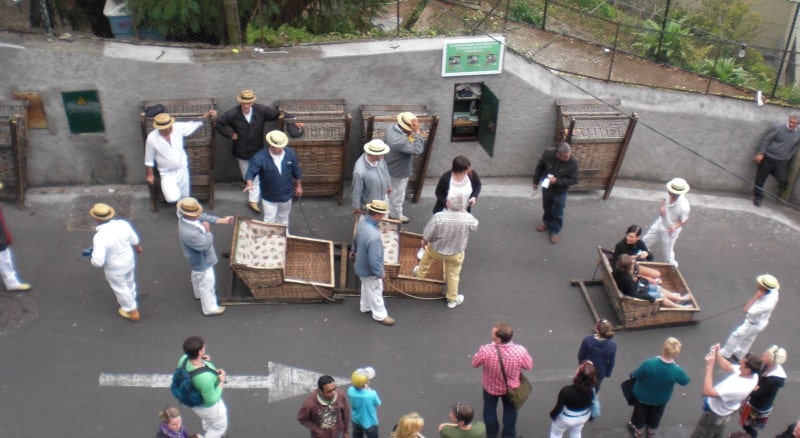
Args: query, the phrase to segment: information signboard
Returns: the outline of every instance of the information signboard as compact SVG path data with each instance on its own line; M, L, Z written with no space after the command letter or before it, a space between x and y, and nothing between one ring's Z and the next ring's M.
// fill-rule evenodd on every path
M505 39L501 36L489 36L487 37L446 40L443 51L442 64L442 77L496 74L500 74L502 69Z
M62 92L62 98L71 134L91 133L104 132L104 125L102 116L102 112L97 90L82 90L84 91Z

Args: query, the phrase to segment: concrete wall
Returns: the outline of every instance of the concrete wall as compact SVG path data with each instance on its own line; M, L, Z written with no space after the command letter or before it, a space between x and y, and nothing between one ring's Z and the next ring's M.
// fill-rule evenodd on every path
M361 104L423 104L442 118L428 175L437 176L449 168L453 155L466 154L483 176L529 176L542 149L551 144L555 125L555 98L587 98L587 92L600 97L619 97L626 112L637 112L641 117L622 170L622 177L662 182L674 176L686 177L694 187L710 190L748 192L748 184L685 149L690 149L746 179L752 179L754 147L770 124L786 119L789 110L726 98L611 84L557 75L506 52L503 75L450 78L440 77L442 39L386 41L288 48L286 53L232 55L224 53L87 41L71 43L38 41L27 35L25 40L0 43L0 96L22 91L39 91L42 97L50 126L49 130L31 130L32 147L29 162L29 183L33 185L144 183L143 150L138 121L140 100L164 98L217 97L220 112L236 104L234 97L243 88L253 88L262 103L283 99L344 98L354 120L348 156L348 174L360 152L361 123L358 108ZM449 143L453 87L456 82L484 81L501 100L494 157L489 157L477 143ZM101 99L106 133L70 135L59 92L97 88ZM216 175L218 181L237 181L240 175L224 138L218 144Z

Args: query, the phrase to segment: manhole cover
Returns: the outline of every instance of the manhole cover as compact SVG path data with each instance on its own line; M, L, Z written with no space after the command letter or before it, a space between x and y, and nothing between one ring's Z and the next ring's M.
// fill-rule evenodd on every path
M68 231L93 231L97 222L87 214L94 204L99 203L105 203L111 206L116 211L116 217L122 217L128 219L132 219L131 197L126 195L81 195L74 199L67 227Z
M34 321L38 318L38 307L34 299L24 293L20 293L8 294L0 293L0 336L8 335L20 328Z

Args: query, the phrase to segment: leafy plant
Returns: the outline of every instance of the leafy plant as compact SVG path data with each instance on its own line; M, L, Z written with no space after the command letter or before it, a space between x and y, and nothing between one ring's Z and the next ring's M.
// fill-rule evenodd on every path
M718 58L716 59L705 59L703 64L700 69L700 72L706 75L714 77L722 81L738 85L744 84L749 78L749 76L742 66L737 66L735 58Z
M631 46L644 56L655 58L658 62L664 62L679 66L684 64L687 52L691 50L691 45L686 37L692 36L690 29L683 27L683 20L673 21L668 22L662 36L661 25L653 20L646 20L643 25L644 31L636 33L637 41Z
M541 14L536 12L528 1L524 0L515 0L510 4L509 17L513 20L530 24L541 28L543 18Z
M294 45L300 43L311 42L317 39L314 35L310 33L304 28L295 28L288 25L284 24L275 29L267 27L259 27L251 22L246 29L246 39L248 44L264 43L270 47L274 47Z
M187 35L204 33L212 35L217 38L221 37L223 30L222 24L223 20L221 16L222 11L217 1L211 0L136 0L134 14L137 25L153 27L161 34L179 38Z

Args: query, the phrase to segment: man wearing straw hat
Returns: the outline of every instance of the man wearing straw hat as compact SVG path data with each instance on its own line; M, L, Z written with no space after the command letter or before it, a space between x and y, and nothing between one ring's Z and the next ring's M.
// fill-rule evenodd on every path
M354 259L354 269L361 282L361 291L360 310L363 314L371 312L373 319L387 326L395 325L395 319L389 316L384 304L383 294L383 280L385 276L384 265L384 251L378 223L389 211L387 203L383 200L376 199L366 205L367 214L359 220L354 237L350 257Z
M299 165L295 151L287 146L289 141L288 137L283 131L273 130L266 135L267 149L263 149L251 158L245 175L246 185L245 191L257 190L260 194L264 215L263 219L265 222L286 225L288 229L293 195L302 196L303 190L301 179L302 171ZM260 190L255 189L256 184L260 184Z
M362 214L366 213L366 204L375 199L387 201L391 190L390 176L384 157L390 152L390 148L383 140L374 139L364 145L364 152L355 163L352 180L351 201L354 211Z
M404 223L409 223L409 218L403 215L403 205L409 178L411 174L413 157L420 154L424 151L425 141L420 129L418 118L412 112L402 112L397 117L397 122L384 132L384 141L390 148L390 152L385 158L391 180L391 192L389 196L390 206L390 218L400 220Z
M203 121L176 122L175 118L166 113L161 113L154 117L153 126L154 130L149 133L146 140L144 159L147 173L146 182L150 185L154 184L155 179L153 168L157 165L161 181L161 189L165 199L169 203L174 203L190 194L190 181L188 165L188 159L184 146L184 137L188 137L203 125ZM212 108L202 115L201 118L216 116L216 111Z
M757 291L744 306L745 320L730 336L720 353L724 358L735 361L743 357L748 352L758 334L765 329L768 324L771 314L777 305L779 298L779 281L769 273L756 277Z
M676 241L689 217L690 209L690 204L684 195L691 189L685 178L674 178L666 184L668 193L665 199L661 201L659 208L659 216L649 228L643 239L648 248L653 248L657 240L661 242L660 248L663 261L678 268L678 263L675 257L674 248Z
M277 107L261 105L256 103L256 96L252 90L247 89L240 92L236 98L239 104L219 116L216 120L216 131L232 141L232 153L237 160L242 177L246 179L246 174L248 170L250 160L263 149L263 142L265 126L268 121L278 120L281 112ZM248 205L254 212L261 212L259 205L261 201L259 178L257 175L254 181L253 189L248 191ZM303 123L289 124L289 131L294 138L302 135ZM291 114L285 114L286 118L290 118Z
M191 280L195 299L200 300L203 316L216 316L225 312L225 307L218 306L215 288L215 279L214 266L218 261L213 244L213 237L210 224L233 224L233 215L221 218L203 213L203 208L195 198L187 197L178 202L177 207L180 218L178 222L178 232L184 255L191 269Z
M105 276L119 304L118 314L123 318L136 322L141 320L136 299L137 295L137 286L135 280L135 259L134 250L138 254L143 253L138 236L128 221L120 219L115 219L115 210L107 204L97 203L89 210L89 215L97 221L96 232L93 238L93 248L91 254L91 264L96 267L104 269Z

